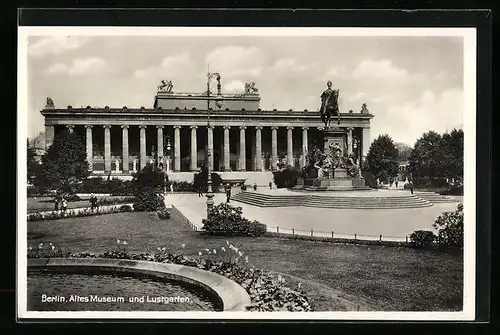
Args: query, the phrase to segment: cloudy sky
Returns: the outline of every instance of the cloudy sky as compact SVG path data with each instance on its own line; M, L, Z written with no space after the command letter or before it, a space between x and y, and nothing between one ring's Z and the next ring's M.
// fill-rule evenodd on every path
M57 109L68 106L152 107L155 91L161 79L172 80L176 92L201 92L205 90L207 66L222 76L223 92L237 92L243 90L244 82L254 80L261 94L261 109L273 109L318 110L320 103L319 97L329 79L340 92L340 107L342 112L359 111L364 101L375 117L372 121L372 138L387 132L396 141L412 145L421 134L430 129L441 132L462 126L463 102L463 49L461 37L341 37L334 36L300 37L227 36L219 37L103 36L34 36L28 38L28 89L29 137L33 136L43 129L43 119L38 111L44 107L46 98L51 96Z

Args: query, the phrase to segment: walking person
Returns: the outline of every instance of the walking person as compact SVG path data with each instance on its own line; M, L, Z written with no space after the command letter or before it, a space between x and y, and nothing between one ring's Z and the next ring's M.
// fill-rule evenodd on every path
M63 196L61 203L61 207L63 208L61 208L63 212L66 212L67 206L67 201Z
M268 185L269 185L269 189L272 190L272 181L270 181Z
M255 182L253 187L254 191L257 191L257 185Z
M170 192L173 196L174 191L173 184L172 182L170 185Z
M59 199L57 195L54 200L54 210L57 211L59 210Z
M398 187L398 181L396 178L395 183L396 190Z
M226 194L226 203L230 203L231 193L231 187L229 183L227 183L225 188Z
M414 187L412 181L410 180L408 185L409 185L410 190L412 195L414 194Z
M90 199L91 207L91 211L94 211L95 207L96 207L97 199L95 195L93 194L91 194Z

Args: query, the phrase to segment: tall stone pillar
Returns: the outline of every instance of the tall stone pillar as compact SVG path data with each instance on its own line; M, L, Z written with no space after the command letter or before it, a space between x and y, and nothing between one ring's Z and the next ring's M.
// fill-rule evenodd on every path
M197 166L197 130L196 132L197 126L191 126L191 150L190 155L191 153L190 166L190 170L193 171L197 171L198 167Z
M128 130L129 126L127 125L123 125L121 126L122 130L122 170L125 174L129 172L129 143Z
M208 153L207 151L208 157L208 163L211 170L213 173L214 165L214 157L213 138L213 131L214 127L212 126L208 126L210 127L207 127L207 147Z
M164 150L163 146L164 142L163 131L163 125L157 125L157 154L158 160L163 157L163 161L166 162L166 158L164 156Z
M180 132L181 126L174 126L174 170L177 171L181 171L181 145Z
M293 166L294 165L293 148L293 127L287 127L287 163L289 166Z
M245 132L246 126L240 126L240 163L239 170L242 171L246 171L246 144L245 140L246 140Z
M224 167L225 171L229 171L231 167L230 164L230 126L225 126L223 127L224 131L224 163Z
M143 125L139 125L140 133L140 168L141 170L147 165L147 161L146 142L146 130L147 126Z
M48 150L48 148L52 145L54 138L54 126L52 125L45 125L45 149Z
M74 130L74 125L66 125L66 127L71 134Z
M365 160L369 150L371 142L371 135L370 128L362 128L362 152L363 162Z
M105 172L110 172L111 170L111 135L110 133L111 125L104 125L104 156L105 168Z
M350 155L353 153L353 140L352 133L353 129L352 127L348 127L347 130L347 154Z
M93 169L93 146L92 129L92 125L87 125L85 126L86 130L86 145L87 161L89 165L89 170L92 171Z
M255 168L256 171L262 171L263 168L262 163L262 137L261 130L262 132L262 127L258 126L259 127L256 127L255 148L256 165Z
M277 171L278 151L277 132L278 127L273 127L275 126L271 127L272 133L272 149L271 166L273 171Z
M304 166L308 151L308 127L302 127L302 148L303 164Z

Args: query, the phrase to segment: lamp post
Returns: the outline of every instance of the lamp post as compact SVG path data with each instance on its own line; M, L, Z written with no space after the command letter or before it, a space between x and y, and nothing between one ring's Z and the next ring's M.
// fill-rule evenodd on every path
M170 153L171 149L170 137L168 135L163 139L167 141L166 142L165 149L166 147L166 157L164 173L164 194L166 197L167 193L167 181L166 179L169 172Z
M212 73L208 72L207 75L207 164L208 162L207 171L208 174L207 179L207 195L206 193L207 201L207 219L209 219L211 211L213 207L214 202L213 197L214 199L214 194L212 189L211 166L211 158L210 158L212 154L211 149L208 145L209 141L209 133L211 125L210 124L210 83L211 79L216 78L217 84L218 96L222 95L221 94L221 87L220 80L221 78L219 73Z

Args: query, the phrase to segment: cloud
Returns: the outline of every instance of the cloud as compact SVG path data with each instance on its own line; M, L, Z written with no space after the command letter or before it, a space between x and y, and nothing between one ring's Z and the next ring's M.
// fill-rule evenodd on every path
M385 111L381 111L379 116L375 110L372 129L377 130L377 133L389 133L395 141L413 145L416 139L420 137L423 133L429 130L434 130L440 133L456 128L460 128L463 123L463 92L458 89L449 89L437 95L430 91L425 91L415 100L398 105L388 107Z
M326 73L327 76L335 78L336 77L344 77L348 75L347 72L347 68L344 66L335 66L330 68L329 68Z
M134 71L133 76L139 79L141 78L154 77L158 76L158 74L165 75L171 78L175 77L183 73L190 64L192 64L191 54L187 52L183 52L178 54L167 56L162 59L161 63L157 66L153 66L142 69L138 69Z
M368 60L364 60L354 69L352 74L353 78L357 79L368 78L378 79L395 80L393 79L400 80L408 79L411 76L407 70L397 67L391 61L387 60L378 61Z
M62 74L73 75L80 75L97 74L102 73L108 70L107 64L105 60L101 58L97 57L92 57L88 58L74 59L70 66L63 63L56 63L49 67L46 71L47 74L52 75L58 75Z
M243 93L245 88L244 89L244 84L242 81L238 80L232 80L224 86L223 91L229 93Z
M358 92L360 93L357 93L349 97L347 100L350 102L360 101L362 98L366 96L367 95L363 92Z
M310 69L317 65L313 63L307 64L298 64L296 60L292 58L283 58L285 59L280 59L275 62L272 66L272 69L277 71L298 72L302 72Z
M248 76L254 78L258 78L261 74L266 61L266 57L263 51L256 47L232 46L226 46L217 48L208 53L205 59L206 63L209 64L211 71L220 73L222 77L227 78L243 77Z
M33 43L29 43L28 48L28 52L31 56L39 58L52 54L53 55L58 55L63 53L66 51L76 50L86 44L90 41L90 37L78 36L51 36L49 37L42 37L35 39Z

